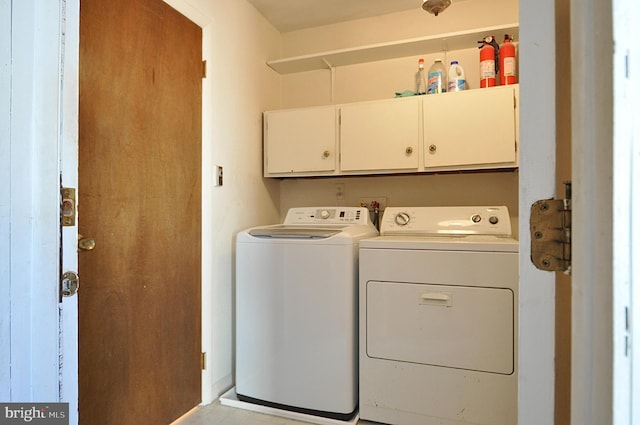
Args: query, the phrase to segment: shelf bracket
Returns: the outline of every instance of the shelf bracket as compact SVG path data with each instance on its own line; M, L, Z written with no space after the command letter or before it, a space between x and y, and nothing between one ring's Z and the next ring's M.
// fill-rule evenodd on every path
M331 103L334 103L335 87L335 67L324 58L322 58L322 60L330 71L330 99Z

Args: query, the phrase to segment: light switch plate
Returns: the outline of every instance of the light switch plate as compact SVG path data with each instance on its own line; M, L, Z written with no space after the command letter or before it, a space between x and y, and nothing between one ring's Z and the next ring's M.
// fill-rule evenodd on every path
M222 186L223 184L223 167L218 165L216 167L215 165L214 176L214 186Z

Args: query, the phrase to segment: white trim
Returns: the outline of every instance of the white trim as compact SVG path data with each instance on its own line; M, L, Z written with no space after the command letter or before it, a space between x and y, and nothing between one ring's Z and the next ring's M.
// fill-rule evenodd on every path
M636 219L631 221L632 236L631 243L631 283L632 293L630 323L632 365L631 406L631 424L640 425L640 226L636 220L640 215L640 124L637 118L637 113L640 109L640 47L635 40L628 36L633 32L629 29L626 34L629 44L629 84L630 100L629 111L635 111L636 115L631 115L631 135L633 143L630 155L633 159L631 169L630 179L632 183L631 192L632 203L629 217ZM630 25L636 25L640 20L640 4L634 0L624 0L628 8L627 13Z
M61 72L60 87L61 99L59 107L61 112L59 125L61 180L62 187L78 188L78 143L79 35L79 0L60 0L62 29L60 37L61 53ZM78 421L78 296L63 297L60 313L60 400L69 403L69 425L76 425ZM62 272L71 271L78 272L77 240L78 224L62 228ZM77 200L80 193L76 192Z
M11 3L6 1L0 1L0 92L4 95L0 96L0 182L4 182L0 186L0 276L9 276L11 255L10 246L11 235L10 214L10 198L11 176L10 172L11 156L11 135L10 120L11 98L3 94L11 92ZM0 301L0 346L0 400L10 400L10 349L11 345L10 332L10 296L1 296ZM1 279L0 290L2 294L11 294L11 281L7 279Z
M555 0L541 0L536 2L520 1L520 41L519 45L520 67L520 177L519 199L520 275L519 309L520 313L519 348L518 425L554 424L554 414L555 300L555 273L536 270L530 259L529 219L531 205L537 200L555 197L555 141L556 137L555 78Z
M634 115L633 102L631 87L632 80L627 77L627 59L634 42L628 35L631 34L631 2L614 0L613 27L613 36L615 40L615 50L613 54L613 121L614 125L613 154L613 315L613 424L626 425L630 424L632 411L631 394L631 353L630 333L627 327L627 315L631 316L632 242L632 224L633 154L632 150L633 144L632 135Z
M613 274L614 280L613 377L614 381L613 398L614 425L631 424L640 425L640 350L634 340L635 333L640 329L640 296L638 271L640 266L640 231L634 220L640 210L640 143L640 126L637 120L637 113L640 109L640 76L638 72L640 65L640 48L632 37L633 27L640 20L640 6L633 0L613 0L613 33L615 49L613 62L614 88L614 214Z
M614 344L612 333L613 317L621 313L613 309L612 242L612 159L613 114L612 55L613 50L612 27L612 4L610 0L580 0L571 3L572 77L572 146L573 220L572 241L573 274L572 285L572 424L589 425L611 424L613 420L613 377L612 372Z
M33 0L12 1L11 36L11 141L10 223L11 227L9 279L11 307L11 358L10 399L17 401L58 401L59 381L58 356L59 204L58 136L59 38L59 3Z

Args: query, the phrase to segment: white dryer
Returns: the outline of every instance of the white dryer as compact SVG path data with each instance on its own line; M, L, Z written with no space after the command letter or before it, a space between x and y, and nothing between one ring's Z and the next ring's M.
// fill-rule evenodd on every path
M362 240L360 246L359 320L360 362L360 418L389 424L418 425L514 425L517 421L518 241L512 238L509 214L506 207L417 207L413 208L386 208L379 237Z
M236 392L239 400L297 412L344 420L351 419L356 412L358 400L357 297L359 240L379 234L370 219L367 208L339 207L290 208L283 224L250 228L237 234L236 259Z

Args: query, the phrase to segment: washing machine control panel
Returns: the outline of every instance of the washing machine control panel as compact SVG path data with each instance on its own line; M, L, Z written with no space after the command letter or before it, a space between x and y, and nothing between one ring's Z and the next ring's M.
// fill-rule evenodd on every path
M384 212L380 230L381 235L420 235L445 236L489 235L510 237L512 233L508 209L504 206L464 206L460 207L387 207Z
M291 208L288 212L283 224L329 224L338 225L342 224L347 225L367 225L369 222L369 215L367 207L302 207L298 208Z

